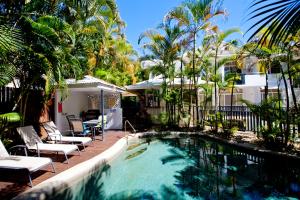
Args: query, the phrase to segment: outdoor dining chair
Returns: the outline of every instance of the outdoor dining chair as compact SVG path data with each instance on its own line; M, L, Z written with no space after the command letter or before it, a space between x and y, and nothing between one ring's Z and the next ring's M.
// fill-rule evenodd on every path
M85 146L92 143L92 139L89 137L74 137L74 135L72 134L73 136L65 136L61 134L61 133L56 126L53 121L49 121L49 122L42 123L42 125L46 131L48 135L49 138L53 141L63 143L70 143L75 144L73 143L78 143L83 146L83 147L85 150ZM71 129L71 133L73 132Z
M84 125L81 119L75 118L70 118L69 120L70 130L72 130L73 134L77 136L87 136L92 135L92 133L91 129L85 126Z
M55 169L51 159L49 158L32 157L22 156L12 156L8 153L1 140L0 141L0 169L3 170L14 170L12 171L19 170L25 170L28 174L28 175L29 180L31 188L33 185L31 175L33 173L49 165L53 166L52 167L53 173L55 173Z
M72 119L76 119L76 116L74 115L66 115L66 118L68 122L69 127L71 130L71 125L70 120Z
M54 144L44 143L38 135L33 127L34 126L24 126L26 127L21 127L17 128L17 131L23 140L27 148L30 150L37 152L37 153L40 158L40 153L43 152L57 152L55 153L61 152L63 153L66 159L67 163L69 163L69 161L67 155L77 150L80 156L80 152L79 149L77 145L69 144Z

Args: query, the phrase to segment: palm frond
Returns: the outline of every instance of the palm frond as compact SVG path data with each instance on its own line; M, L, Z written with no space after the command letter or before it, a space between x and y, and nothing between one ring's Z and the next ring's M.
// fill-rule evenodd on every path
M14 66L12 65L10 65L0 64L0 87L4 86L10 82L11 82L11 81L14 77L16 73L16 70Z
M25 23L27 23L27 27L31 28L30 29L29 31L39 37L42 38L54 47L55 46L60 44L60 38L57 32L52 28L47 25L42 24L34 21L31 19L27 17L25 19Z
M60 18L53 16L47 15L38 18L37 23L39 23L47 26L53 29L57 32L62 32L64 33L68 36L72 43L73 45L75 42L75 33L72 28L72 26L68 24L68 23L63 20L60 19Z
M242 33L239 28L230 28L232 29L228 29L223 32L221 32L218 36L218 41L219 43L223 41L229 36L235 33L239 33L242 34Z
M300 27L300 0L253 0L252 4L250 8L252 10L249 15L249 20L256 20L252 26L247 31L254 30L254 33L249 37L249 41L254 39L258 39L260 44L264 44L269 37L269 42L268 44L270 47L282 43L286 42L287 38L291 35L295 35L298 31ZM257 38L257 34L265 28L267 28L263 35Z
M6 58L6 54L8 53L15 52L21 49L23 45L23 41L21 32L19 30L12 27L10 27L7 25L0 25L0 57L5 60Z

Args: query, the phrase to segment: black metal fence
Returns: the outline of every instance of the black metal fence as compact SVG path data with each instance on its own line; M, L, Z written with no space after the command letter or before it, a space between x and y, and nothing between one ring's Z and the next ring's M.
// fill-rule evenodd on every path
M217 112L219 112L219 116L221 121L226 121L233 120L237 122L240 122L243 126L244 127L239 129L246 131L258 132L260 131L262 127L266 127L267 126L267 122L266 117L261 114L254 114L248 107L244 106L233 106L232 108L232 112L230 106L221 106L217 108ZM300 118L299 114L295 113L291 114L290 113L288 117L289 119L290 131L293 136L295 136L299 133L300 127ZM210 122L214 120L215 115L215 108L205 109L206 110L199 108L199 115L200 115L199 119L201 120L205 120L206 122ZM287 125L288 124L284 121L286 120L282 120L278 123L276 125L274 121L271 125L276 126L283 130L286 129ZM197 117L193 114L193 118ZM197 119L192 119L195 120Z
M266 115L253 113L247 106L232 106L232 112L230 106L221 106L217 108L218 115L219 117L218 122L226 122L234 121L233 125L238 125L239 130L244 131L250 131L256 133L260 132L263 127L267 127L267 119ZM209 107L205 109L202 107L198 107L199 113L199 123L203 122L208 125L214 126L213 122L216 114L215 107ZM294 136L298 136L300 128L300 117L299 113L292 113L294 114L289 114L288 119L289 125L289 129L293 137ZM282 131L287 129L286 116L282 116L282 120L275 121L273 116L271 116L272 120L271 125L278 128ZM190 126L196 126L197 120L197 110L196 106L192 106L190 115L191 117ZM160 107L155 113L153 110L148 114L155 115L160 112L167 110L163 107ZM175 116L178 116L179 112L177 107L175 111ZM189 106L185 106L184 108L185 112L189 110Z
M13 103L12 101L13 93L13 88L5 87L0 87L0 113L4 113L9 111Z

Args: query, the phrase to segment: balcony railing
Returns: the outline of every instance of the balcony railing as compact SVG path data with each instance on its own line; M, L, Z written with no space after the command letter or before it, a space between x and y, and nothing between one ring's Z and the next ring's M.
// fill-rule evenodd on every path
M237 77L241 78L240 79L235 81L235 84L238 85L244 85L245 83L245 74L241 73L240 74L236 74L236 76ZM233 77L235 74L233 73L229 73L225 74L225 79L226 81L229 77Z

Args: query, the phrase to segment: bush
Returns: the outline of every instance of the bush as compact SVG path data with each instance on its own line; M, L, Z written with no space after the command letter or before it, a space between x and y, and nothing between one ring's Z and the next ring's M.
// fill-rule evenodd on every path
M230 120L223 121L222 124L223 129L230 129L235 127L238 130L243 130L244 132L245 128L245 125L243 120L234 119L230 119Z
M259 132L262 136L264 140L264 142L267 148L274 149L282 149L283 147L282 135L281 130L277 127L272 127L269 131L267 128L263 127Z

